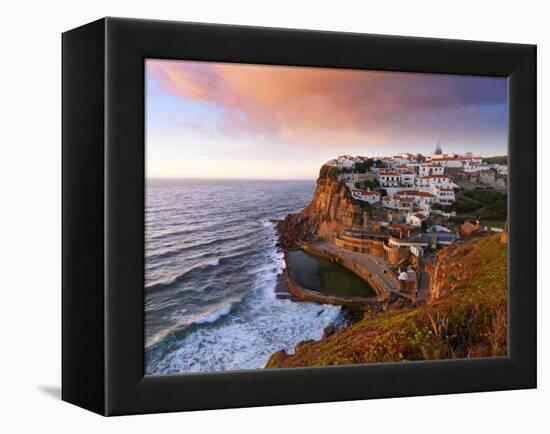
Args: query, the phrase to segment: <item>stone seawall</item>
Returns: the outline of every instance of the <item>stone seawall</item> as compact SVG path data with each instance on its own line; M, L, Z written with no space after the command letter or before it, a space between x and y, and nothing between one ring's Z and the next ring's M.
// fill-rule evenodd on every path
M373 289L377 295L372 297L349 297L328 295L315 291L303 287L293 280L290 275L287 268L287 276L289 288L292 294L301 300L310 301L326 304L345 305L361 305L385 302L390 297L390 292L383 282L366 267L355 263L348 259L326 251L312 244L303 243L300 247L306 252L319 257L326 259L347 269L366 281ZM286 252L285 254L285 260L288 264Z

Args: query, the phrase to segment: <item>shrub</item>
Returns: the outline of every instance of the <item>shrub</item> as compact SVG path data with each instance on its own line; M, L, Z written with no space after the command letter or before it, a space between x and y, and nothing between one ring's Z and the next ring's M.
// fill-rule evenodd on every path
M355 184L357 188L362 189L368 189L375 190L379 188L380 186L379 181L376 179L372 180L366 180L358 182Z
M319 174L319 178L327 178L338 179L338 175L342 174L342 169L339 168L334 166L330 166L325 164L321 168Z
M355 163L355 171L358 173L367 173L370 168L376 163L373 159L367 159L369 160L359 163Z

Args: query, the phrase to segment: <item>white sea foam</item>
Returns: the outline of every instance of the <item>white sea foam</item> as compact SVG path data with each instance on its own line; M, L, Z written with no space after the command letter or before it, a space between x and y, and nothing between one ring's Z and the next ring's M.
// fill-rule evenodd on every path
M207 262L207 265L211 266L215 266L219 265L220 262L220 258L218 257L219 258L215 258Z
M146 372L151 374L248 369L262 368L271 354L281 349L292 352L297 342L307 339L320 339L324 328L341 317L339 307L277 299L274 292L278 274L284 269L284 256L276 248L277 236L272 218L283 218L291 211L300 209L310 200L313 187L305 184L247 183L234 184L201 181L162 184L150 189L147 197L148 209L157 207L166 211L149 219L146 231L146 281L148 285L161 285L158 291L146 291ZM190 229L194 231L181 233L178 229Z
M220 308L213 311L201 318L196 320L195 323L198 324L212 323L216 321L220 318L226 315L230 312L233 305L232 303L227 303L227 304Z
M270 219L262 218L264 219L260 219L259 221L263 227L270 228L268 227L273 227L273 223Z
M255 269L256 282L254 291L248 294L238 307L239 311L236 315L230 314L235 304L228 304L211 312L206 316L194 322L208 326L194 328L178 342L176 350L157 359L154 353L150 354L147 366L148 374L166 374L182 372L189 372L252 369L262 368L273 353L284 348L289 353L294 353L294 347L299 341L311 339L321 339L324 327L341 320L340 307L306 302L298 302L276 298L274 292L277 276L284 267L284 256L274 248L270 248L265 257L266 261Z

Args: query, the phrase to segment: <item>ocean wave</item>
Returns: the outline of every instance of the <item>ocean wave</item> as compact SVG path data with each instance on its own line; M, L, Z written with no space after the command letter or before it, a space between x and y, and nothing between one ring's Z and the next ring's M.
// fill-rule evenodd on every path
M191 273L205 270L210 267L215 267L219 265L222 258L215 258L205 263L196 265L191 267L184 271L179 274L174 275L164 280L154 282L145 286L145 289L149 291L162 289L170 286L179 281L183 279Z
M187 223L187 227L183 228L178 225L173 229L165 229L159 233L152 232L148 241L150 242L167 239L180 235L199 232L204 233L214 231L220 227L220 225L227 227L229 224L237 223L243 219L241 218L236 218L219 221L214 219L212 220L213 215L209 215L208 217ZM212 223L208 224L204 224L205 218L208 218Z
M259 220L259 222L262 226L267 228L275 226L271 219L263 218Z
M241 300L235 300L224 305L199 315L187 316L183 315L188 311L185 308L178 312L178 315L172 315L171 318L174 322L170 326L159 331L155 334L146 339L145 347L148 351L163 343L167 336L172 335L176 336L176 339L181 337L182 333L186 333L191 328L207 324L212 324L229 314L232 310Z
M261 368L272 353L281 349L291 352L299 340L320 338L323 328L339 317L340 308L277 298L274 290L278 274L284 269L284 257L276 248L277 236L273 220L284 218L287 214L301 210L310 199L315 186L295 183L204 183L161 184L147 193L148 208L168 208L166 213L147 213L146 240L146 298L145 338L146 352L145 370L149 374L164 374L188 372Z
M146 359L146 370L148 374L169 374L187 372L207 372L229 370L262 368L273 353L281 349L293 353L296 344L303 340L312 339L317 340L321 338L324 328L339 321L341 315L339 306L323 305L306 302L298 303L273 297L270 291L256 291L238 304L220 308L185 328L172 334L170 340L166 340L158 346L147 346ZM239 321L234 321L229 317L234 308ZM268 288L270 284L262 284L262 289Z
M205 262L198 263L185 270L180 273L171 276L165 279L155 281L145 285L146 290L151 291L166 289L179 282L195 274L227 263L234 260L250 256L258 252L256 250L252 250L247 245L241 249L234 250L232 254L216 257ZM202 257L208 256L207 254Z
M213 323L226 315L230 313L235 303L228 303L228 304L208 314L202 318L198 319L193 322L196 324L202 324Z
M228 242L235 241L246 238L254 232L249 231L247 232L242 232L237 235L233 236L224 237L217 237L204 242L200 242L188 245L186 245L173 249L168 250L161 253L153 253L146 257L147 262L148 261L171 258L187 251L194 249L200 249L213 246L217 244L223 244Z

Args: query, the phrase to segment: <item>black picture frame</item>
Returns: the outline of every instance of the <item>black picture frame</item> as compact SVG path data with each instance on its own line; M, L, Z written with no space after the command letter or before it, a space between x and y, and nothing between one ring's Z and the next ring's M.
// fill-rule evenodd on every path
M103 415L113 415L346 400L530 388L536 387L536 46L531 45L418 38L112 18L105 18L62 34L63 169L62 374L62 399ZM189 374L144 377L144 62L146 58L194 60L477 75L507 77L509 90L509 357L491 358Z

